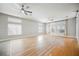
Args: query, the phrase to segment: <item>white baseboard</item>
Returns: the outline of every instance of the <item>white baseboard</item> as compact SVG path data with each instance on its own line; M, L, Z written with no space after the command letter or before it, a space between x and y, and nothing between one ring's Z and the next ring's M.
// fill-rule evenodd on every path
M76 39L78 38L75 36L69 36L61 35L57 35L49 34L49 35L61 37L66 37Z

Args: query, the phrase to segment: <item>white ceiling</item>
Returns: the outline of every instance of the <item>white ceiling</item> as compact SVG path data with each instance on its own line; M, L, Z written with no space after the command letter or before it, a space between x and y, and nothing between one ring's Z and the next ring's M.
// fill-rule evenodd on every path
M39 20L41 20L43 22L47 22L49 18L53 17L54 20L60 20L66 18L67 15L70 19L70 17L74 17L75 16L75 12L72 11L77 11L75 10L79 9L79 4L66 4L62 3L64 4L53 3L49 3L37 4L31 3L33 4L26 4L29 5L31 9L33 12L32 16L38 19Z
M30 9L29 10L31 10L33 13L32 13L32 16L21 15L21 17L25 17L25 18L33 18L33 20L41 21L41 22L48 22L48 20L49 18L53 18L54 20L62 20L62 19L65 19L67 15L68 16L68 18L74 17L75 16L75 12L74 11L76 11L78 9L79 10L79 4L76 3L25 3L25 5L27 5L30 6ZM17 4L15 4L16 6L11 6L11 4L9 4L9 5L7 4L6 5L4 4L8 10L9 9L7 8L8 6L11 6L11 7L8 8L16 9L17 11L16 12L18 11L19 8L20 8L20 5L17 3ZM12 15L15 15L16 13ZM4 9L4 10L6 10ZM0 5L1 6L1 5ZM8 5L8 6L7 5ZM9 11L10 12L10 11ZM11 12L12 13L12 12ZM14 13L14 12L13 13ZM18 15L18 14L17 14Z

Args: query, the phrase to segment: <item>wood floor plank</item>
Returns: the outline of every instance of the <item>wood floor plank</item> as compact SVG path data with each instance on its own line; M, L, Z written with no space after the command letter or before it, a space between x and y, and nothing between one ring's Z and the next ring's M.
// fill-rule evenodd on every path
M8 55L15 56L19 55L17 56L79 56L79 48L77 39L69 37L56 36L45 34L47 35L43 34L45 35L41 35L27 38L19 39L8 41L7 41L0 43L0 55L3 56L1 55L7 56Z

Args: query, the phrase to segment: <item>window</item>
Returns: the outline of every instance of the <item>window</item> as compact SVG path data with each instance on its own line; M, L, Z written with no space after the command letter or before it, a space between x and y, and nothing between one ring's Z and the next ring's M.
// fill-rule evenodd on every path
M21 35L22 33L22 24L21 26L22 20L14 18L8 18L8 35Z

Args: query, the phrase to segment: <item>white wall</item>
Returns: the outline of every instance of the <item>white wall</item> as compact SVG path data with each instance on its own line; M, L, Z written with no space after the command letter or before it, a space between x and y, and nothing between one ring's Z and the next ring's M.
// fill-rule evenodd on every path
M7 32L8 34L7 29L7 25L8 27L7 23L8 17L5 15L0 14L0 39L5 38L7 38Z
M22 23L22 31L23 35L31 35L34 34L32 35L38 34L38 27L39 23L37 22L27 20L23 20Z
M76 21L76 36L78 39L79 41L79 14L78 17Z
M43 33L46 33L46 25L48 24L44 23L43 24Z
M21 19L22 21L22 35L20 35L8 36L8 18L10 17L14 18L15 21L15 18L16 18L18 17L16 17L11 16L0 13L0 41L1 39L12 38L17 38L31 36L35 36L39 34L40 34L39 31L39 24L42 24L43 30L41 33L44 33L45 31L45 25L44 27L45 24L35 21L27 19L23 19L19 18L17 19Z
M68 34L67 32L68 36L75 37L76 37L76 22L75 18L72 18L68 20Z

